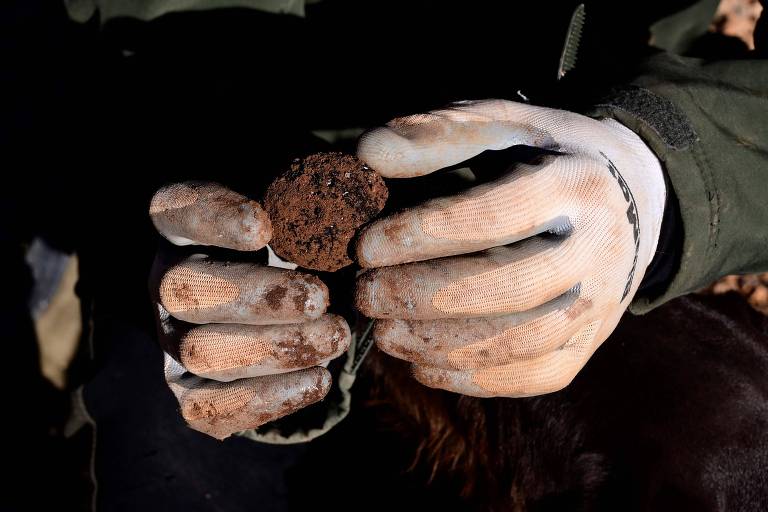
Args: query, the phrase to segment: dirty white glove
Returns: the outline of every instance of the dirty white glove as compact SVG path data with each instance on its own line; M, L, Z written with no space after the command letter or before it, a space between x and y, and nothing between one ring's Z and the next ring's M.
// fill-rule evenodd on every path
M331 378L328 370L319 366L343 353L350 343L350 329L342 317L325 313L329 300L327 287L316 277L294 271L249 263L220 261L202 255L170 262L160 253L155 263L151 285L156 304L160 341L166 353L165 370L166 380L179 402L182 416L192 428L221 439L235 432L256 427L322 399L330 388ZM178 245L211 245L241 251L255 251L264 247L271 237L271 223L258 203L214 183L187 182L164 187L155 194L150 205L150 215L158 231L168 240Z
M361 235L356 249L361 266L371 268L358 279L356 295L358 309L377 320L373 337L384 352L412 362L415 378L427 385L475 396L527 396L556 391L567 385L613 330L636 291L656 249L667 191L659 161L638 136L614 120L595 120L575 113L498 100L459 103L447 109L397 119L362 136L357 156L386 177L405 178L423 175L462 162L487 150L499 150L520 144L556 151L535 165L511 164L505 176L455 196L431 200L373 223Z

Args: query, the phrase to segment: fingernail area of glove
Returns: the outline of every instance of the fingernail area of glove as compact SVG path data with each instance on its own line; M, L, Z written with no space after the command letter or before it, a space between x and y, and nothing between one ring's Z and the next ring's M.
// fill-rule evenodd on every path
M371 318L394 318L425 319L439 318L446 315L434 308L430 301L439 283L429 279L430 274L429 269L421 273L405 270L409 267L396 266L369 270L359 276L356 284L355 295L355 304L357 309L365 315ZM424 264L420 269L425 269L428 264Z
M242 380L230 383L209 382L204 387L190 389L180 397L180 403L182 415L190 427L220 440L227 438L234 433L257 427L292 413L324 398L330 389L331 381L330 373L323 368L318 367L296 372Z

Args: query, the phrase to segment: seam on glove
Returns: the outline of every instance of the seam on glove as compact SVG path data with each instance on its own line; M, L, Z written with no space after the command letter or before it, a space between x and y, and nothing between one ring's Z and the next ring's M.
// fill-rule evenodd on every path
M675 150L685 150L698 140L696 132L687 117L668 99L657 95L647 89L635 86L628 86L620 89L615 89L605 98L596 105L597 107L612 108L623 110L644 120L667 146Z

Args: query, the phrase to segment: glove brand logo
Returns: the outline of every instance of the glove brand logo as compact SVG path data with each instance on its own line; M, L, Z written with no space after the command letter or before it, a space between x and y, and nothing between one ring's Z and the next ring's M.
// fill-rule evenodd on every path
M639 250L639 239L640 231L636 203L633 195L626 183L623 177L614 164L601 150L600 154L605 158L608 163L608 168L610 173L618 182L624 197L628 204L626 215L629 223L632 227L634 240L634 258L620 302L624 301L630 291L637 265Z

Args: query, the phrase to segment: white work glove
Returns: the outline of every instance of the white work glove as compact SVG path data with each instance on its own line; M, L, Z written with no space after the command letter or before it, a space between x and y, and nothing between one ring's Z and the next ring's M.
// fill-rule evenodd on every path
M595 120L575 113L498 100L459 103L443 110L396 119L363 135L359 143L358 157L387 178L406 178L424 175L460 163L487 150L500 150L521 144L557 151L537 165L511 165L507 173L496 181L478 186L456 196L435 199L374 222L360 236L356 249L360 265L372 269L358 277L356 305L367 316L378 319L373 332L378 346L390 355L412 362L414 377L423 384L469 395L519 397L553 392L566 386L611 333L633 297L654 254L665 204L665 183L659 161L638 136L615 120Z
M330 388L331 376L321 365L343 353L350 343L350 330L344 318L325 313L329 301L327 288L317 277L289 270L248 263L221 261L200 255L168 263L160 253L154 266L151 290L155 298L160 341L165 351L165 377L180 406L182 416L192 428L221 439L235 432L256 427L322 399ZM210 245L240 251L256 251L267 245L272 233L270 221L258 203L214 183L186 182L163 187L153 197L150 207L151 218L159 233L176 245Z

